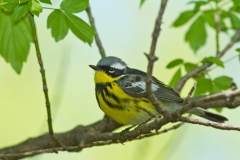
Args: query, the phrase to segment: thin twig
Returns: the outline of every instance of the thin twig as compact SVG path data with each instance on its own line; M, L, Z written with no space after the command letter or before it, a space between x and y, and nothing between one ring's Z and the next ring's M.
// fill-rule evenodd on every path
M220 52L217 54L216 58L220 58L234 45L237 41L238 43L238 41L240 38L240 29L239 27L236 31L236 33L235 33L233 38L232 39L229 44L227 44L225 48Z
M180 92L188 79L189 79L201 71L205 70L206 69L212 65L212 63L208 62L205 63L201 66L197 68L196 68L189 72L178 81L174 88L175 91ZM221 58L233 45L237 42L240 37L240 28L236 31L235 35L231 41L226 46L223 50L216 55L216 58Z
M218 13L216 13L214 15L215 27L216 33L215 37L216 45L216 56L219 52L219 47L220 49L219 40L219 33L221 29L220 26L220 17ZM218 12L218 8L217 11Z
M86 10L90 23L93 28L95 32L95 40L97 45L102 58L107 56L106 55L106 54L102 44L96 28L93 16L92 15L90 6L90 4Z
M148 97L148 98L151 102L156 108L157 111L161 114L165 115L167 112L167 110L161 106L159 102L153 93L152 90L151 86L152 82L152 78L153 66L154 62L158 59L155 55L155 51L157 42L160 32L161 29L160 29L162 22L162 18L166 7L167 1L168 0L162 0L161 3L160 10L157 17L154 29L152 36L152 41L150 50L149 54L144 54L147 56L148 62L148 66L146 80L146 90Z
M176 113L179 118L184 112L186 107L185 106L187 103L188 105L188 102L193 93L196 88L197 83L195 81L194 84L190 91L189 91L188 95L185 99L182 104L182 107L178 107L180 108L177 110L176 109Z
M52 122L51 113L51 109L50 102L48 94L47 80L46 78L45 71L42 58L38 41L37 35L36 28L34 20L34 16L30 13L29 12L29 17L31 24L31 26L33 34L33 38L35 46L36 52L37 57L40 68L41 77L42 77L43 90L45 98L46 104L47 114L48 120L48 127L49 133L51 137L58 145L63 146L64 146L56 137L54 134Z
M197 83L195 81L194 84L190 91L189 91L188 95L185 99L183 103L183 106L187 104L194 91L196 88Z
M225 130L233 130L240 131L240 126L235 126L223 123L218 123L210 121L208 121L197 119L190 118L184 117L180 117L180 121L189 123L202 125L207 126L218 129Z
M145 138L150 137L161 134L166 133L170 131L175 130L181 127L184 123L183 121L182 123L178 123L178 124L172 126L172 127L165 129L162 130L157 132L151 132L147 134L141 135L134 140L139 140Z

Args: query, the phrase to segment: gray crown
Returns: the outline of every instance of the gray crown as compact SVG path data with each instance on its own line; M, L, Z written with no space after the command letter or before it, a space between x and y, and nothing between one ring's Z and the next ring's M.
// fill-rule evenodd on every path
M112 64L119 63L126 66L126 63L119 58L112 56L107 56L109 57L102 58L97 64L97 66L111 66Z

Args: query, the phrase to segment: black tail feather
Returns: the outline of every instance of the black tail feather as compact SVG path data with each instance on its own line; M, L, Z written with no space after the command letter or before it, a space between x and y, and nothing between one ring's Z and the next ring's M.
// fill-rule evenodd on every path
M221 115L210 112L202 108L198 107L197 107L195 108L194 108L188 111L188 112L196 115L209 120L212 121L220 123L222 123L226 121L227 121L229 120L225 117Z
M209 120L212 121L222 123L226 121L227 121L229 120L225 117L221 115L213 113L206 111L205 110L205 115L199 115L199 116Z

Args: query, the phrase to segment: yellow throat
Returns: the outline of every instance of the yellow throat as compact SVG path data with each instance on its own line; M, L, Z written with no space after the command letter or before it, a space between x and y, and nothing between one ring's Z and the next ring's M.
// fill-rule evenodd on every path
M96 84L102 84L109 83L115 81L121 77L119 77L113 78L107 74L103 71L96 71L95 73L94 80Z

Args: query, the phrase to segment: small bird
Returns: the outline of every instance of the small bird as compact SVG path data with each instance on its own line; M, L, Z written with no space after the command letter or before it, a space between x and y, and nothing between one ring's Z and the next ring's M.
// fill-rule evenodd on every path
M119 123L126 125L126 124L137 125L141 124L153 118L159 117L160 115L152 104L147 97L146 92L146 85L145 81L146 77L146 73L142 71L128 67L125 62L116 57L110 56L101 59L96 65L88 65L95 70L95 75L94 79L95 83L95 92L97 101L100 108L105 113ZM159 101L160 104L171 112L176 111L180 107L181 107L184 100L170 87L166 85L162 82L153 77L152 84L152 90L154 94ZM221 123L228 120L226 117L210 112L202 108L196 107L187 112L204 118L212 121Z

